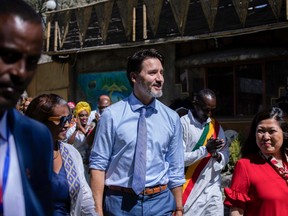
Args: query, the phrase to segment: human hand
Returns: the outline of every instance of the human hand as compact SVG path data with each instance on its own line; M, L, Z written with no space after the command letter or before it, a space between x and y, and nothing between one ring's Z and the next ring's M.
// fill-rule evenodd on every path
M99 113L97 112L96 111L95 116L96 121L99 121L100 117Z
M224 141L223 139L219 139L219 138L216 139L212 137L209 139L208 139L206 147L208 153L212 154L216 152L217 150L221 149L224 145Z
M76 130L78 130L85 134L86 132L84 127L83 127L80 119L78 115L76 118Z
M77 116L75 120L76 126L76 130L80 130L81 126L80 118Z

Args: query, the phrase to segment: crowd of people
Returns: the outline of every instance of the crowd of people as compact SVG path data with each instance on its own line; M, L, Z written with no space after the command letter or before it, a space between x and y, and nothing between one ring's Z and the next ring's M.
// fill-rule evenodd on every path
M34 74L42 51L43 32L41 18L28 4L21 0L0 0L0 215L11 216L37 216L52 215L56 216L107 215L163 216L168 215L183 216L220 216L224 215L224 205L230 208L230 216L250 215L273 216L288 215L288 159L287 154L288 124L282 109L275 107L264 109L256 114L251 124L251 128L246 140L241 146L241 159L237 162L230 187L224 189L225 200L221 192L221 172L229 161L229 146L226 141L223 129L213 115L217 105L216 93L209 89L201 89L193 100L185 99L185 103L168 107L158 100L163 94L164 78L164 56L154 49L140 49L127 59L127 76L133 89L129 97L112 104L108 95L101 95L98 99L97 110L91 110L91 106L86 101L68 102L57 94L42 94L33 98L21 97Z

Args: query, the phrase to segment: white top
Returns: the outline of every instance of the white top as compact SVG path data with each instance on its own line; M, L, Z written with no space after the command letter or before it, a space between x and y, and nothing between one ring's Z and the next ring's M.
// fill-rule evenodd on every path
M62 142L65 146L67 149L76 168L76 171L80 181L80 188L79 193L76 200L75 209L73 210L74 214L69 214L72 216L96 216L98 215L95 210L95 206L94 201L92 196L92 192L84 176L84 169L82 161L82 159L79 153L72 145Z
M97 110L92 110L87 121L87 125L90 125L91 123L95 118L96 113L98 113ZM100 112L99 115L100 117Z
M4 161L6 156L6 152L9 142L10 150L10 159L9 166L8 175L5 192L4 193L3 201L4 215L11 216L15 215L20 216L25 216L25 203L22 185L21 175L18 158L15 143L14 137L11 132L7 133L7 123L6 125L7 117L7 111L4 115L0 122L0 133L4 140L0 138L0 180L2 185L3 177ZM6 135L9 134L9 137Z
M78 150L81 156L84 160L87 160L88 158L89 152L88 154L89 148L89 146L86 141L86 137L82 132L78 131L77 130L74 141L72 145ZM73 125L73 126L68 129L66 133L66 137L65 141L67 142L70 138L76 129L76 124ZM87 130L86 131L87 133Z
M228 162L229 158L229 149L227 144L218 152L221 156L221 161L217 162L214 158L211 158L205 167L204 167L184 205L184 215L191 216L189 215L198 216L224 216L223 208L224 210L221 189L221 172L222 170ZM196 120L190 110L187 115L183 116L181 119L183 130L183 134L185 154L184 158L185 162L185 167L195 163L208 155L207 150L205 146L201 146L199 149L192 151L195 146L200 138L204 130L206 124L212 121L209 117L207 121L202 124ZM225 140L224 132L221 126L220 127L218 137Z

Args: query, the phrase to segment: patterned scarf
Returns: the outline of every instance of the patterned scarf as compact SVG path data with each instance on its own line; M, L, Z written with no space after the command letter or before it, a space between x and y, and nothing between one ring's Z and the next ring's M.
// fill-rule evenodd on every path
M282 163L276 160L276 158L272 156L266 156L260 151L259 153L261 157L265 159L272 167L287 183L288 185L288 157L286 153L285 154L284 160L282 160Z
M74 215L75 208L76 202L80 188L80 182L79 178L77 174L75 165L67 148L64 144L60 142L60 151L64 165L65 171L66 171L67 179L69 187L69 192L71 203L71 215Z
M211 157L210 153L208 156L196 162L188 167L189 168L185 170L185 177L186 181L183 186L183 205L184 205L188 198L199 176L204 168L207 164ZM214 119L212 119L210 123L206 124L203 132L200 138L195 146L192 151L194 151L198 149L202 146L206 146L207 142L208 139L212 136L217 139L219 132L220 126L218 122Z

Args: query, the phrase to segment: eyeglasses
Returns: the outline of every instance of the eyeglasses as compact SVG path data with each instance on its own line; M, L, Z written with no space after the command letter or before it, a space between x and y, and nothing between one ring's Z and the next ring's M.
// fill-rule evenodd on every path
M51 121L60 126L63 127L65 126L66 122L70 123L72 119L72 114L67 115L69 116L63 116L55 117L57 116L52 116L48 118L48 121ZM58 123L55 123L56 122Z
M0 47L0 57L3 61L4 63L9 64L13 64L20 60L21 59L25 57L26 61L26 69L29 70L34 70L37 66L38 61L40 57L39 55L31 56L26 56L22 53L15 50L6 48Z

